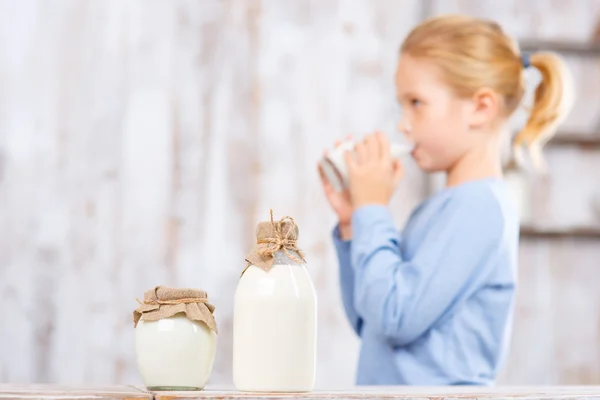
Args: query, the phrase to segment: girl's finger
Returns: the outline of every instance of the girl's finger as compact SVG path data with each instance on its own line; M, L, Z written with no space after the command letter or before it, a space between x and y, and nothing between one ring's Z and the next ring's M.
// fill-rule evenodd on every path
M360 142L355 146L355 150L357 158L355 164L361 165L365 163L368 160L369 156L367 146L365 142L363 141L364 142Z
M404 169L402 164L400 160L394 160L393 163L393 176L394 186L395 186L400 182L404 175Z
M356 159L352 151L347 151L344 153L344 157L349 174L350 176L351 172L355 171L358 164Z
M367 153L369 157L370 160L377 160L381 158L380 146L378 142L378 138L374 135L373 134L369 134L365 139L365 144L367 148Z
M333 192L333 187L329 181L327 179L321 166L319 164L318 169L319 175L321 180L322 186L326 194L329 194Z
M391 158L390 144L388 139L387 138L383 133L379 132L376 133L377 140L377 144L379 148L379 151L381 155L381 159L386 163L390 162Z

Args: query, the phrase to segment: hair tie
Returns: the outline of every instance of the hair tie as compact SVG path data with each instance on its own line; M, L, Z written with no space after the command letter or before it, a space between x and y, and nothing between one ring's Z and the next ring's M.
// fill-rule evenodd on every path
M526 69L530 67L531 65L530 58L529 54L523 53L521 56L521 60L523 68Z

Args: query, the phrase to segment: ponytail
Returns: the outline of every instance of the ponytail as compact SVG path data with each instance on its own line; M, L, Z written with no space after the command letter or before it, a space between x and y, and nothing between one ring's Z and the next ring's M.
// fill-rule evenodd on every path
M529 59L529 64L537 69L541 76L541 81L535 90L534 99L529 118L525 126L515 137L513 143L514 154L517 165L523 165L524 158L523 150L527 151L535 168L544 171L546 167L542 152L542 148L555 134L559 124L566 118L573 104L574 96L572 78L563 60L555 54L547 52L533 53Z

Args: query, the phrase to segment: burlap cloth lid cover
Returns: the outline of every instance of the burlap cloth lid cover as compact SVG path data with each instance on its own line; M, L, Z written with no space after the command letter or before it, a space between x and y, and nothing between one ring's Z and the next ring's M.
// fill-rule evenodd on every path
M246 257L246 269L251 265L256 266L268 272L273 265L275 261L280 262L282 257L289 263L290 259L296 264L306 263L305 256L302 250L297 247L299 234L299 230L293 218L287 216L278 221L274 221L273 216L273 212L271 209L270 214L270 221L265 221L258 223L256 231L256 244L252 250Z
M204 323L213 331L217 333L217 326L213 314L215 307L208 302L208 297L206 292L200 290L183 288L181 289L158 286L145 292L143 302L138 300L139 306L133 313L134 327L143 316L144 321L156 321L173 316L178 313L183 313L190 320Z

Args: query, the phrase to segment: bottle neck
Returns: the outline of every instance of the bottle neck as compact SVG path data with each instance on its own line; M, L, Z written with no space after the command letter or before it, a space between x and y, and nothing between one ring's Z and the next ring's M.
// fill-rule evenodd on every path
M298 262L301 258L296 251L286 250L288 251L279 250L274 253L274 264L287 265L303 265L303 262ZM295 260L288 255L290 255L297 259Z

